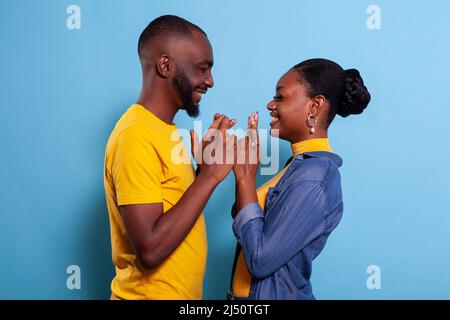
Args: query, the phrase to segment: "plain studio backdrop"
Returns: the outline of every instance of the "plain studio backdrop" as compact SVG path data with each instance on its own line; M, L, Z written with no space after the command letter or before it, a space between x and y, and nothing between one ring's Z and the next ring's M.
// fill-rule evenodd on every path
M275 83L287 69L306 58L320 57L334 60L346 68L358 68L373 98L363 115L336 119L329 133L332 147L344 160L341 170L345 207L342 221L313 265L312 285L317 299L450 299L450 187L448 81L450 48L450 3L446 1L264 1L134 1L117 0L25 1L0 2L1 47L0 56L0 135L1 139L0 176L1 219L0 226L0 298L49 299L104 299L110 296L110 282L113 276L108 216L103 187L103 158L107 139L118 118L139 97L141 74L136 47L140 33L152 19L164 14L175 14L194 22L205 30L213 46L215 62L213 72L215 87L202 99L200 119L207 128L215 111L237 118L239 127L244 127L249 112L259 110L261 128L269 128L269 116L264 107L274 94ZM229 210L234 199L234 178L232 173L216 190L205 210L209 248L204 290L204 299L224 299L229 283L235 245ZM180 128L193 128L193 120L182 111L174 119ZM280 164L290 156L289 144L280 142ZM78 270L81 274L79 289L71 287L71 275ZM259 184L271 177L258 176Z

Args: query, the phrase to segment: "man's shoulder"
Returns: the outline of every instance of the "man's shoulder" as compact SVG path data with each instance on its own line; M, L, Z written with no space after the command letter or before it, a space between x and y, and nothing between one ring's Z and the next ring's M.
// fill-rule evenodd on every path
M129 134L142 135L147 135L153 133L157 128L154 127L151 122L148 118L144 117L143 113L133 105L123 114L117 122L113 131L116 131L116 134L119 135L126 131L128 135Z
M106 146L105 153L105 160L109 163L108 159L112 161L120 155L142 153L147 153L148 151L156 149L157 139L153 130L147 125L139 121L130 121L123 123L120 119L111 133Z
M158 133L158 129L154 127L139 114L136 110L131 107L123 114L117 122L110 135L109 144L111 144L119 140L146 138L151 142L154 135Z

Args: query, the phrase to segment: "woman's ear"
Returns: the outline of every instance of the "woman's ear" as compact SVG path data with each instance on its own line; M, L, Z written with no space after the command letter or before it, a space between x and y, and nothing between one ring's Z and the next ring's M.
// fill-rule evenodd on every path
M325 107L327 103L327 102L326 98L322 95L317 95L319 96L315 96L312 100L311 113L312 113L317 116L318 115L324 110L322 109L326 109Z
M156 66L158 74L162 77L165 78L169 77L171 69L172 69L172 65L170 57L166 54L165 53L161 55L157 61L157 66Z

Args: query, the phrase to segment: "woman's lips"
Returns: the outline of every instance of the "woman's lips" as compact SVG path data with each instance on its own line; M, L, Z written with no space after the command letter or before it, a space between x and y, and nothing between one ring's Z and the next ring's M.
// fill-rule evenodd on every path
M279 119L278 115L272 112L271 111L271 115L270 126L272 126L279 121Z

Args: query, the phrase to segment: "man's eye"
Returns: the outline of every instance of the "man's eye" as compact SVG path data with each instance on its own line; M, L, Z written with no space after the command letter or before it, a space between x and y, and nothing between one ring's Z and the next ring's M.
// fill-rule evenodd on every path
M201 67L199 68L202 73L206 73L208 70L208 68L206 67Z
M276 101L278 101L282 100L283 97L279 95L277 95L272 98Z

